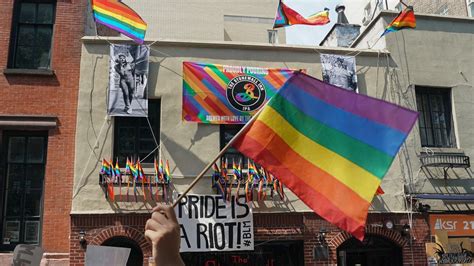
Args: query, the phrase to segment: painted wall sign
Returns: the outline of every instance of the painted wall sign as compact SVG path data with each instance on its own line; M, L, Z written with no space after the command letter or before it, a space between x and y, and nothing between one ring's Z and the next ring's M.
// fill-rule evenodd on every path
M258 109L262 107L275 93L293 74L294 70L239 66L233 66L184 62L183 65L183 105L182 116L183 120L192 122L216 124L245 124Z
M459 215L441 214L439 215L430 215L429 219L430 221L430 225L431 233L434 235L441 230L447 231L448 236L474 236L474 215Z
M246 204L244 198L236 199L233 195L231 200L227 202L223 200L222 195L187 195L175 208L181 228L181 252L231 251L238 250L253 250L254 246L254 241L253 218L251 206Z

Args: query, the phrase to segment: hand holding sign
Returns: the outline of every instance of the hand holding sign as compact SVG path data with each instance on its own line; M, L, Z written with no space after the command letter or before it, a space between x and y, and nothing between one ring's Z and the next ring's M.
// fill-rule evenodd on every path
M153 257L155 261L155 265L184 265L179 253L180 245L180 228L174 211L171 206L159 205L153 209L152 217L147 222L145 228L145 237L152 242Z

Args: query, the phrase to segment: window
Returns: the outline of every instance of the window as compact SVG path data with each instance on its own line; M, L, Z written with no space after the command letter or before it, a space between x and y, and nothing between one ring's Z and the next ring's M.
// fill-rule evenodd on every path
M221 149L242 129L244 125L221 125L220 136L220 143ZM234 148L230 147L223 156L222 158L226 158L231 167L233 160L237 163L242 162L243 168L247 168L247 158L239 152Z
M404 8L403 4L399 3L395 6L395 10L399 11L400 13Z
M416 93L417 107L420 114L419 119L419 123L421 142L422 147L455 147L454 135L454 131L452 123L451 105L450 94L450 89L444 89L434 88L416 87Z
M449 11L449 7L448 4L443 4L443 5L439 7L437 11L434 13L441 15L448 15Z
M139 157L141 159L146 158L143 162L146 163L153 163L154 157L158 155L158 150L153 135L156 137L156 140L159 144L160 120L160 100L149 100L148 107L148 119L151 125L151 129L146 117L115 117L114 130L114 158L118 158L121 165L124 165L127 157L132 158L135 160ZM154 154L144 158L152 152Z
M472 0L471 1L468 5L468 12L470 17L474 17L474 1Z
M50 69L50 64L53 29L55 14L55 1L51 0L22 0L16 1L12 26L12 32L10 46L9 68L36 69Z
M278 44L278 31L273 29L269 30L267 30L268 34L268 39L270 44Z
M365 6L364 11L364 18L367 18L365 19L370 20L371 14L372 16L371 4L370 2Z
M5 146L3 159L5 158L5 178L2 183L4 188L2 230L2 235L1 242L3 249L7 249L12 250L18 243L36 244L40 244L41 228L41 218L43 210L42 204L47 144L47 133L20 133L12 132L5 134Z

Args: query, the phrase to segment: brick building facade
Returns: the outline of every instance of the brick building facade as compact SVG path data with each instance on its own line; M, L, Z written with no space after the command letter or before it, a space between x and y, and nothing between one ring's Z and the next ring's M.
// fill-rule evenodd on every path
M351 252L351 248L344 249L343 244L352 239L351 235L330 224L313 213L289 213L285 215L277 214L254 214L254 227L256 245L255 252L239 253L226 252L219 254L206 255L208 264L204 263L201 265L221 265L212 263L222 263L223 257L239 257L242 261L251 260L253 256L258 256L259 247L275 243L277 247L279 243L300 243L300 261L296 257L292 262L298 265L336 265L341 251ZM85 237L88 244L93 245L102 245L108 240L121 237L131 239L136 243L143 255L143 264L148 265L148 259L151 255L151 246L145 239L143 233L148 214L130 215L111 214L107 215L72 215L72 223L70 261L72 266L84 265L84 248L80 244L81 235ZM411 237L402 233L404 224L408 223L407 215L401 214L369 214L367 226L367 242L378 240L399 250L403 259L403 265L421 266L426 264L425 243L429 241L428 215L413 215L413 228L410 233ZM275 251L263 255L268 265L283 265L281 261L275 261L271 264L272 258L278 257ZM189 265L199 265L191 262L193 255L185 253L181 255ZM394 224L394 228L388 230L383 223L389 218ZM326 257L318 257L317 247L327 251ZM196 257L203 253L194 253ZM220 261L216 260L219 255ZM243 265L254 265L251 263ZM321 235L324 230L324 236Z
M349 253L347 260L354 258L355 251L362 248L366 256L373 257L381 261L394 258L395 265L426 265L425 243L431 239L426 215L407 209L406 196L399 193L404 188L398 170L400 161L395 160L394 171L389 173L382 184L385 193L373 201L367 225L367 241L361 243L314 214L291 191L286 190L284 200L278 198L255 201L253 212L255 249L251 251L223 252L205 252L183 253L183 259L190 265L232 265L232 260L247 261L247 265L291 265L289 259L293 265L335 265ZM106 88L108 82L106 78L109 67L110 42L121 44L129 42L116 38L102 39L87 36L83 40L82 66L78 110L78 121L85 121L76 130L76 164L74 185L78 192L74 198L71 213L71 240L70 245L71 265L84 264L85 245L128 246L139 259L133 261L139 265L146 264L151 253L149 244L145 241L143 229L146 221L150 216L149 212L155 203L149 200L144 200L141 187L137 190L138 200L134 199L133 190L130 190L131 199L109 199L105 197L106 188L99 182L100 158L114 158L119 139L113 133L120 129L117 117L106 118L106 93L90 88ZM192 43L183 41L158 41L151 46L150 65L150 76L157 77L149 80L149 104L160 104L159 112L151 115L160 118L149 123L160 122L160 129L156 137L160 147L159 158L169 159L174 188L177 193L184 191L195 176L219 150L225 134L233 134L223 125L207 125L183 122L181 115L182 101L183 61L208 62L246 66L275 67L285 68L280 58L288 58L287 65L305 69L309 75L321 77L321 64L313 48L302 47L241 44L213 42ZM377 72L387 71L385 66L379 68L368 67L363 86L367 94L374 95L384 86L382 79L376 82ZM357 51L358 68L377 65L378 58L384 58L390 54L379 55L376 51ZM202 195L215 194L208 176L198 183L191 193ZM92 152L87 143L99 143L97 160L87 160ZM345 54L345 49L320 47L317 51L324 53ZM88 137L87 124L102 132L94 138ZM115 195L126 193L123 183L121 189L115 184ZM152 164L144 169L146 174L153 173ZM408 219L408 213L413 216L412 223ZM382 251L373 245L383 245ZM90 119L91 112L94 120L92 125ZM90 64L97 64L91 69Z
M43 247L46 259L67 264L69 248L70 215L74 158L74 146L81 47L80 39L83 35L86 1L77 0L65 1L37 1L7 0L2 2L0 9L0 46L4 48L0 53L0 126L2 154L0 167L1 207L1 247L3 251L11 251L17 243L38 243ZM12 257L8 253L0 257L0 264L6 265ZM38 167L35 175L27 169ZM37 143L43 143L44 147L38 148ZM26 211L16 213L17 208ZM38 158L34 159L36 153L41 153ZM25 159L20 163L23 152ZM26 151L19 150L26 145ZM18 205L12 204L16 198ZM35 198L34 203L27 200ZM36 180L37 186L32 188Z

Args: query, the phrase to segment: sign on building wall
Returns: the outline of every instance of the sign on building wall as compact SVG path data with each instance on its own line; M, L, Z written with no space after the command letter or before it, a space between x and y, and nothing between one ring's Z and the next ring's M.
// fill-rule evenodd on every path
M244 198L236 199L233 195L230 201L224 201L221 195L188 195L176 206L175 210L181 227L181 252L231 251L250 250L254 250L254 241L253 218L251 205L247 205Z
M183 62L183 109L182 114L183 120L201 123L222 124L244 124L250 119L252 115L258 111L293 74L294 70L284 69L274 69L254 67L207 64L188 62Z
M438 231L446 231L448 236L470 236L470 237L474 236L474 215L452 214L441 214L439 215L430 215L429 219L430 221L430 227L432 235L436 235Z
M147 86L149 62L149 47L142 45L110 45L109 89L108 102L108 114L111 116L123 116L146 117L148 113L148 97Z
M321 54L320 58L321 58L322 71L323 81L342 88L353 91L357 91L356 61L354 56L346 56L330 54Z

